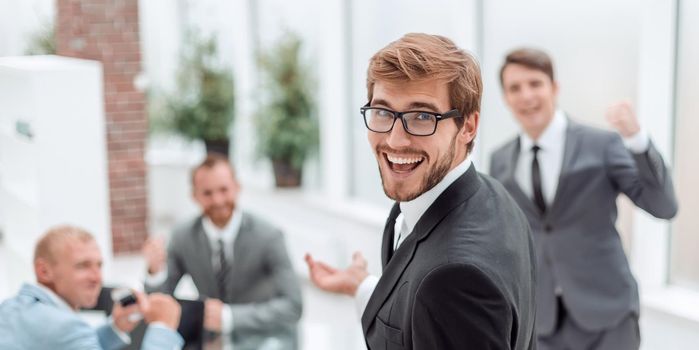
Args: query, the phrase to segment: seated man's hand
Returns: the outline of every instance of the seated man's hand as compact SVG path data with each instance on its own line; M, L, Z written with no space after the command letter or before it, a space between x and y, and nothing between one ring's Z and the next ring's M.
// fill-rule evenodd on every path
M216 332L221 332L222 326L222 313L224 304L221 300L217 299L210 299L205 299L204 324L204 328L209 331Z
M332 267L320 261L314 261L310 254L306 254L305 259L309 269L310 279L316 286L325 291L344 294L352 296L356 294L357 289L363 280L368 276L367 263L361 253L355 252L350 266L343 270Z
M139 299L139 305L147 323L160 322L172 330L176 330L179 324L181 315L181 307L177 301L173 297L159 293L154 293L143 298Z
M112 318L116 327L121 331L126 333L130 333L139 323L141 318L139 317L134 318L130 316L139 312L140 310L139 304L132 304L125 307L121 306L120 302L116 302L113 307L112 312ZM137 299L137 300L144 297L143 293L133 291Z
M163 237L156 237L147 239L142 248L142 253L147 263L148 269L148 273L152 275L157 273L165 269L167 257L167 253L165 247L165 242Z

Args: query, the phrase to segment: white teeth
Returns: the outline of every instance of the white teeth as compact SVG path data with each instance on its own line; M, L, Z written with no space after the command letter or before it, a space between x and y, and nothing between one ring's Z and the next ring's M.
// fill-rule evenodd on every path
M388 155L387 156L388 160L392 163L401 164L409 164L416 163L422 161L423 157L417 157L409 158L399 157Z

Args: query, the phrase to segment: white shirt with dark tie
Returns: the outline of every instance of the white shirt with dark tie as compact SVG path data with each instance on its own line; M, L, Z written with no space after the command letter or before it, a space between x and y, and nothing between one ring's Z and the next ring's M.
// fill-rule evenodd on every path
M202 219L203 230L207 237L211 250L211 263L215 273L220 269L220 261L219 240L223 241L224 252L226 259L229 263L233 261L233 253L234 243L240 229L242 221L242 213L238 210L234 210L231 218L227 224L222 228L218 228L208 217L204 216ZM222 333L228 333L232 332L234 325L233 314L230 305L224 303L221 322ZM163 283L167 278L167 268L153 275L146 275L145 284L152 286L157 286Z
M432 188L411 201L398 203L402 211L396 219L394 230L394 241L393 243L394 251L398 249L400 245L412 232L416 224L421 217L444 190L466 172L471 165L470 157L466 157L460 164L446 174L442 180ZM380 278L374 275L369 275L360 284L355 295L355 305L360 318Z
M520 136L520 152L515 171L515 179L527 197L533 200L532 171L532 163L534 154L531 148L535 145L540 147L537 156L540 168L542 193L547 207L552 204L555 194L562 166L568 121L562 111L558 110L547 127L537 140L533 140L530 136L523 132Z
M533 139L522 130L520 137L520 152L515 171L515 179L525 195L533 201L532 167L533 155L532 147L536 145L540 147L537 156L540 169L542 194L547 208L552 205L556 194L563 163L565 149L566 135L568 120L562 110L557 110L552 120L537 140ZM643 153L649 148L649 137L643 129L635 135L623 140L625 145L632 153ZM555 294L560 296L562 292L560 287L556 287Z

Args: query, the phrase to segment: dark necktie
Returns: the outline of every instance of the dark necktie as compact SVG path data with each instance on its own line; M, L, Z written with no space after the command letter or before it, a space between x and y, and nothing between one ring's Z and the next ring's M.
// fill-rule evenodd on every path
M546 203L545 203L542 191L541 173L539 164L538 159L538 151L541 149L537 144L532 147L533 154L532 167L532 186L533 190L534 202L539 209L542 214L546 212Z
M228 273L228 266L225 254L224 243L222 239L218 239L218 253L219 267L216 274L216 279L218 284L219 292L219 296L222 301L227 297L226 294L226 277Z

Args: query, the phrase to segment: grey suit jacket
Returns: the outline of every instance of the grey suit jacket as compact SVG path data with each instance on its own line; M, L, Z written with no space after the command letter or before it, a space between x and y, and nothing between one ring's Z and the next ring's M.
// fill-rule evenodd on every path
M121 349L126 345L113 330L111 326L107 324L95 330L79 317L76 313L58 306L45 291L34 285L24 284L16 297L7 300L0 305L0 349L9 350L41 349L64 350L96 350L100 349L109 350ZM163 328L148 327L141 349L154 350L172 350L183 345L183 339L174 331Z
M670 175L660 155L651 143L649 150L642 154L633 154L627 150L618 134L582 125L569 120L566 137L562 167L554 201L545 214L541 215L530 198L526 197L513 176L519 153L519 138L513 139L492 154L490 174L501 181L526 214L534 234L539 269L537 291L537 330L540 335L552 334L556 323L557 307L555 291L556 286L562 287L562 300L570 316L583 328L590 331L609 329L631 314L639 314L639 297L636 283L631 273L615 224L617 217L616 199L619 193L624 193L639 207L659 218L672 218L678 209Z
M295 349L297 345L297 324L302 312L302 300L300 286L290 262L282 233L259 218L243 213L240 230L234 244L233 257L226 280L230 283L226 288L228 295L219 295L215 274L212 264L210 244L202 226L202 218L199 217L175 230L172 236L168 250L168 275L166 281L157 288L148 288L148 292L157 291L172 294L184 274L190 274L201 298L218 298L232 307L234 330L232 335L237 348L255 348L267 339L273 337L283 344L283 349Z
M395 220L400 211L396 203L388 218L384 232L382 248L383 273L363 313L362 324L367 345L370 350L387 349L452 350L512 349L523 350L535 348L534 333L535 308L534 304L535 274L533 245L526 218L503 187L490 177L477 173L473 164L467 172L450 185L435 201L417 222L413 230L394 253L392 249Z

